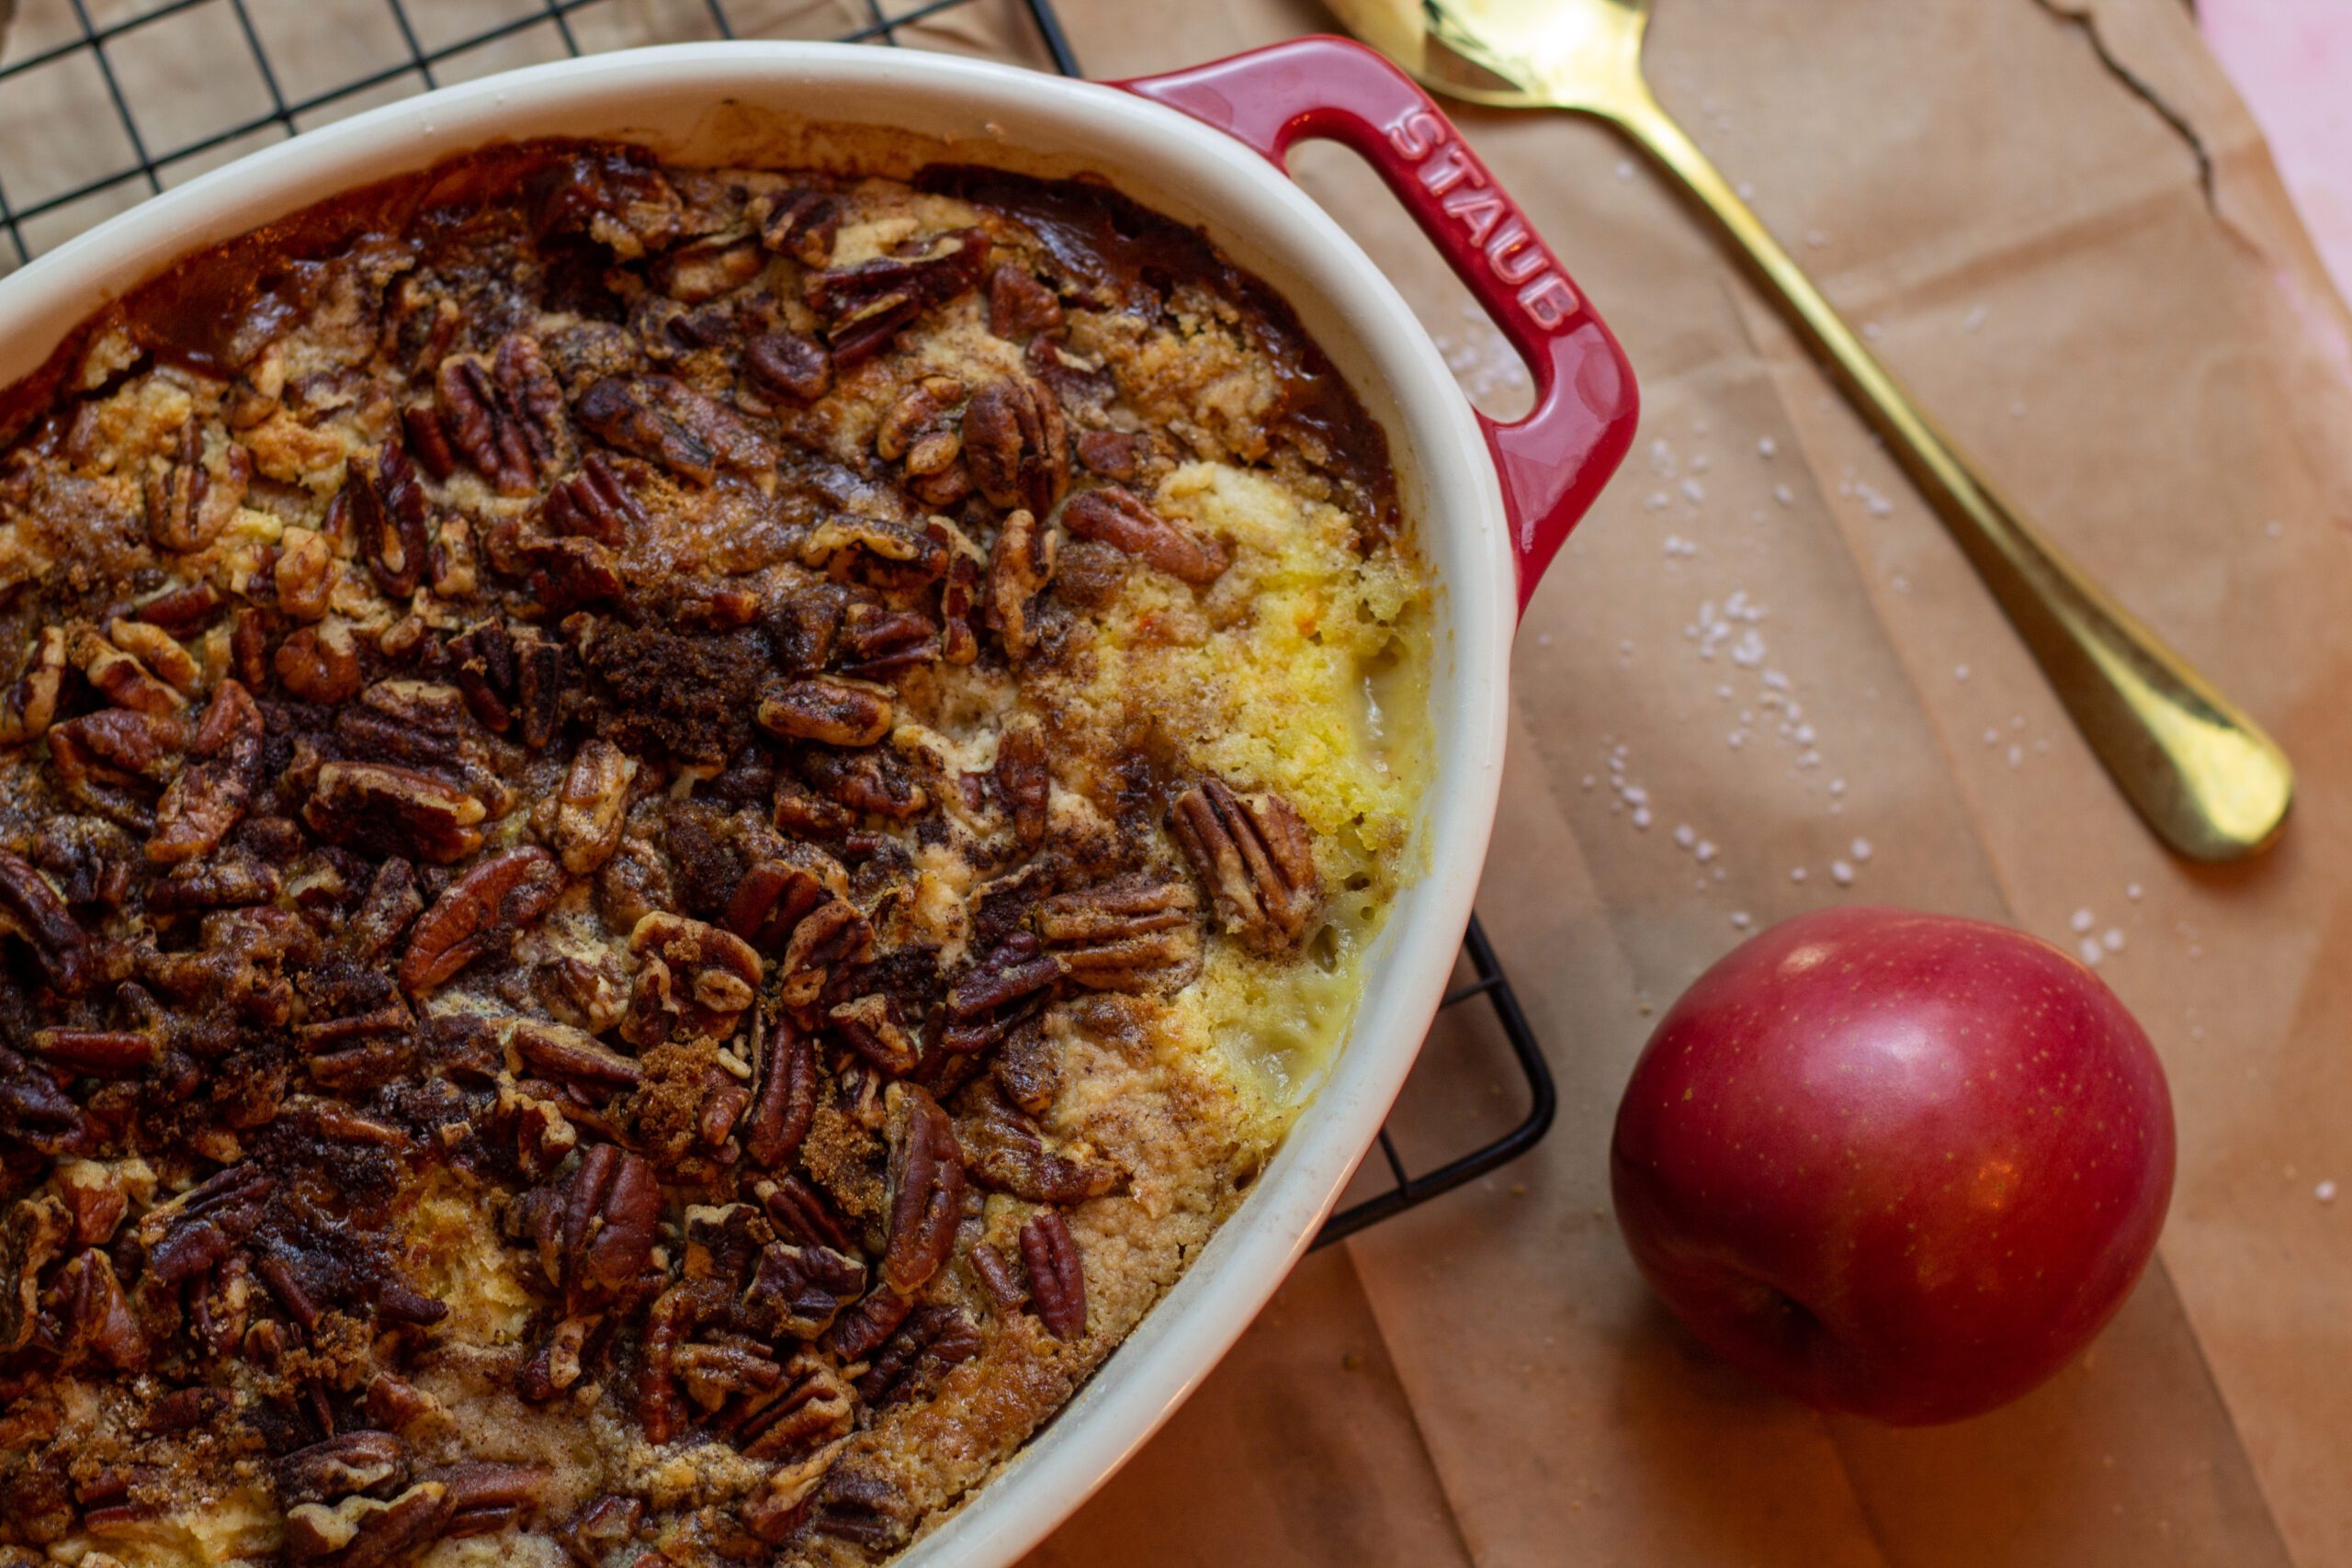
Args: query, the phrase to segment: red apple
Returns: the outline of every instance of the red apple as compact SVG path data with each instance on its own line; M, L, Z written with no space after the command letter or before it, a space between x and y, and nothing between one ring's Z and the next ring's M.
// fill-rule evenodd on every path
M2047 1379L2110 1319L2152 1255L2174 1180L2175 1133L2165 1077L2143 1029L2094 973L2046 942L1993 924L1883 908L1841 908L1793 919L1749 940L1706 972L1664 1017L1636 1065L1617 1117L1611 1169L1617 1216L1638 1266L1675 1315L1724 1359L1813 1404L1907 1425L1957 1419L2010 1401Z

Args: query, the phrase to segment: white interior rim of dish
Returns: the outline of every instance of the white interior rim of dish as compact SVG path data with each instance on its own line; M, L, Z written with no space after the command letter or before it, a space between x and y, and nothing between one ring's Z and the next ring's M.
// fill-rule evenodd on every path
M745 117L865 125L950 138L969 161L1093 170L1146 205L1203 227L1226 252L1282 292L1389 434L1404 507L1439 587L1430 704L1434 765L1415 852L1423 862L1365 960L1357 1015L1318 1091L1234 1216L1075 1398L1023 1450L900 1558L907 1568L1001 1568L1037 1542L1117 1469L1215 1366L1302 1253L1379 1130L1447 986L1476 890L1498 797L1508 711L1506 681L1518 600L1499 488L1481 434L1440 354L1395 288L1334 220L1256 153L1220 132L1114 88L959 57L851 45L743 42L667 46L557 62L438 90L308 132L158 196L0 279L0 385L31 372L81 319L185 255L334 196L498 141L566 135L637 141L678 162L712 163L711 137L741 135Z

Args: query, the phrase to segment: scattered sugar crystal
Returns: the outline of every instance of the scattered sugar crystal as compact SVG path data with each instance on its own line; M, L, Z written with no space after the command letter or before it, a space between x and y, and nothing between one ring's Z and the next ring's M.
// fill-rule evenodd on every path
M1842 796L1846 791L1846 782L1841 778L1833 778L1828 784L1828 793L1833 796Z
M1635 164L1629 159L1620 161L1615 167L1616 177L1621 181L1630 181L1635 174Z
M1690 467L1691 473L1704 473L1711 468L1711 459L1708 455L1702 453L1694 456L1690 462Z
M1727 701L1732 699L1734 695L1733 688L1727 684L1718 686L1716 694L1720 700Z
M2013 715L2010 724L2011 729L2022 729L2025 725L2025 716L2021 714Z
M2022 747L2013 744L2007 748L2007 760L2009 767L2014 770L2020 767L2024 757L2024 752Z
M1692 423L1691 433L1694 438L1705 439L1711 433L1711 426L1708 421L1703 418L1698 418Z
M1672 504L1672 498L1669 492L1663 490L1654 491L1645 499L1645 509L1651 511L1664 510Z
M1586 790L1590 790L1595 786L1596 781L1594 774L1587 773L1582 776L1581 783L1581 787Z
M2012 419L2021 419L2025 417L2027 412L2025 403L2021 400L2012 400L2009 406L2009 412Z
M1984 742L1988 746L1998 745L2000 737L2000 732L1997 728L1988 728L1984 733Z
M1552 646L1554 641L1554 635L1549 632L1539 632L1535 641L1539 648L1548 648Z
M1859 837L1853 840L1849 847L1849 852L1853 860L1859 863L1866 863L1871 860L1874 852L1872 844L1866 839Z
M1800 866L1792 869L1790 873L1790 880L1794 883L1802 883L1806 881L1808 874L1806 868Z
M1677 470L1677 461L1670 443L1662 436L1654 438L1648 449L1647 457L1652 471L1661 477L1672 477Z
M2101 935L2102 945L2110 953L2122 951L2125 941L2124 932L2119 928L2109 927Z
M2272 520L2265 524L2265 533L2269 537L2274 539L2283 536L2284 525L2282 522L2278 520Z
M2090 931L2096 923L2096 917L2088 908L2079 908L2070 918L2070 928L2077 933L2086 933Z
M1743 201L1751 202L1755 199L1757 193L1756 186L1751 181L1741 181L1736 187L1736 192Z
M2094 938L2086 937L2080 942L2078 951L2083 963L2092 966L2098 965L2105 955L2105 951L2099 942Z
M1792 730L1792 739L1801 745L1810 745L1815 740L1816 735L1814 727L1809 724L1799 724Z
M1989 318L1989 308L1980 304L1972 309L1963 320L1963 330L1973 333L1981 329Z
M1700 839L1693 848L1692 852L1695 859L1702 863L1712 862L1718 852L1718 847L1711 840Z
M1829 244L1829 236L1820 230L1811 230L1804 234L1804 242L1808 247L1818 249Z
M1696 478L1684 478L1679 487L1684 497L1693 503L1702 502L1705 498L1705 489Z
M1686 823L1676 826L1672 835L1677 844L1687 849L1692 847L1696 841L1696 834L1694 829Z
M1773 487L1772 494L1776 502L1783 507L1792 507L1795 498L1792 489L1785 483L1780 483Z
M1853 491L1864 501L1867 513L1875 517L1884 517L1892 514L1894 509L1893 502L1882 492L1865 483L1858 483Z
M1890 586L1898 593L1908 594L1911 591L1911 584L1905 575L1898 573L1890 578Z
M1745 931L1752 924L1751 916L1747 911L1733 911L1729 916L1729 920L1735 929Z
M1856 874L1854 867L1844 859L1833 861L1830 869L1833 880L1842 886L1848 886L1853 884Z
M1730 749L1738 750L1743 746L1747 738L1744 731L1733 730L1726 735L1726 744Z
M2332 1179L2324 1179L2316 1184L2313 1190L2313 1195L2316 1201L2323 1203L2328 1203L2334 1201L2337 1194L2337 1183Z
M1633 825L1638 829L1645 830L1651 825L1652 815L1648 807L1641 807L1634 809L1631 818Z
M1883 330L1879 322L1873 321L1865 321L1862 330L1865 338L1873 342L1880 339Z
M1965 663L1962 663L1955 666L1953 673L1956 681L1964 682L1970 678L1971 672L1970 666Z
M2143 897L2143 886L2135 882L2127 886L2126 892L2127 898L2136 901Z
M1776 439L1770 435L1761 436L1757 445L1757 450L1759 457L1768 459L1777 456L1778 445Z

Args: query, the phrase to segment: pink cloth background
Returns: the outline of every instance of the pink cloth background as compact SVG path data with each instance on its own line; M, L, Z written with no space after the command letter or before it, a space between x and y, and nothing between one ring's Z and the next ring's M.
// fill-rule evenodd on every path
M2199 0L2199 16L2207 39L2270 141L2281 175L2342 292L2352 298L2352 0Z

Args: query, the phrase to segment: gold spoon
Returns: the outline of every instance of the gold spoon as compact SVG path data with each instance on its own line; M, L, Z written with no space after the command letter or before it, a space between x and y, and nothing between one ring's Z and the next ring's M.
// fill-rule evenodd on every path
M2276 839L2293 796L2292 767L2270 737L2090 579L1987 481L1840 317L1651 92L1639 63L1651 0L1327 0L1345 25L1437 93L1487 107L1576 110L1613 124L1679 180L1717 220L1944 521L2032 653L2111 777L2157 835L2185 856L2217 863L2255 854Z

